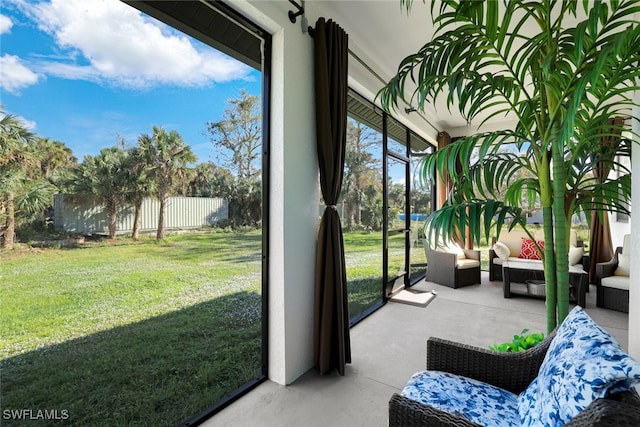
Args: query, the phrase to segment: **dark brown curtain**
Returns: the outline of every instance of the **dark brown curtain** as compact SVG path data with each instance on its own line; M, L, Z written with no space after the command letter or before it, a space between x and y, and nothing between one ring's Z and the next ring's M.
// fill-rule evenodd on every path
M345 364L351 362L351 356L344 247L340 218L336 206L342 186L346 138L347 112L347 83L348 35L334 22L319 18L316 24L314 37L316 120L317 145L321 190L326 206L319 228L316 255L314 333L314 366L322 374L327 374L336 369L340 375L345 375Z
M590 254L590 260L589 273L590 283L595 283L595 272L597 263L609 261L613 257L614 251L611 235L608 215L604 214L601 218L596 211L593 211L591 219L589 252ZM617 117L608 120L608 125L612 126L610 132L600 139L600 161L595 161L594 174L595 178L601 183L605 181L611 170L609 161L614 160L607 157L612 157L615 152L615 148L618 143L620 138L621 128L623 125L623 118Z
M446 177L440 177L436 180L437 184L436 191L436 205L438 209L446 203L448 196L453 184L449 177L445 176ZM456 141L460 137L452 138L445 130L437 134L436 143L437 141L437 149L440 150L444 148L448 145ZM465 231L465 241L464 246L468 249L473 249L473 243L471 239L470 229L467 227ZM462 169L459 160L456 164L457 173L461 173ZM461 235L454 239L458 244L462 244L462 240Z
M436 191L437 195L437 199L436 208L438 209L442 207L446 202L449 191L451 188L451 180L447 177L440 177L435 181L437 182ZM436 139L437 143L437 149L440 150L444 148L452 142L451 136L447 132L439 132Z

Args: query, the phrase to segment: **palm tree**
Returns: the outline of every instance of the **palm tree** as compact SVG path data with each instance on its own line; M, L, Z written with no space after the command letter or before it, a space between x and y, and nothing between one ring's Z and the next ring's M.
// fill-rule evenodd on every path
M115 146L110 148L104 148L95 156L87 155L75 171L73 179L73 187L76 197L87 197L103 206L107 212L109 239L116 239L117 210L126 200L126 193L122 190L125 188L128 168L128 153L120 147Z
M37 160L33 153L32 146L35 137L16 116L5 114L4 110L0 109L1 118L0 119L0 238L0 247L9 249L13 249L16 224L16 195L27 185L29 170L37 165Z
M142 205L145 198L153 194L153 182L148 177L150 166L147 162L144 151L139 146L128 150L128 162L125 172L125 185L124 190L126 202L133 204L134 208L134 219L131 237L135 241L139 241L139 235Z
M156 239L163 239L165 235L165 219L167 198L176 185L184 181L184 177L188 174L187 165L196 161L197 157L193 153L188 145L187 146L177 131L173 130L169 132L162 128L154 126L152 135L144 134L139 137L139 148L149 168L148 178L153 182L155 195L160 202L158 225Z
M50 218L47 218L46 211L52 207L54 193L65 193L64 185L69 181L69 177L78 163L77 159L73 154L72 150L62 142L58 141L54 141L49 138L36 137L33 148L40 163L39 171L36 169L32 170L33 174L43 181L37 187L42 191L39 210L34 212L38 215L45 226ZM39 200L32 197L28 200ZM49 190L49 194L44 193L45 190Z
M507 114L515 115L517 122L513 128L465 137L439 151L423 164L423 175L429 178L436 172L450 178L454 184L448 205L430 218L429 233L437 232L452 236L463 227L469 227L474 240L479 240L481 224L486 226L485 236L488 240L491 227L501 228L508 213L519 222L524 221L518 205L523 198L537 198L542 206L545 242L543 255L547 292L547 328L551 329L568 314L568 219L575 210L622 210L618 192L629 198L628 180L590 183L590 189L579 196L583 189L576 181L576 171L582 170L581 177L586 178L585 169L595 166L594 159L618 167L608 153L586 161L597 149L602 138L621 135L624 125L610 125L612 116L629 116L640 76L640 30L634 14L640 13L638 1L583 2L584 16L576 1L543 1L514 0L506 2L465 0L442 0L431 5L436 32L432 40L401 62L397 75L380 91L381 102L386 109L396 108L399 101L414 102L420 109L440 96L446 96L449 107L456 105L469 121L489 111L487 120ZM506 178L514 179L504 200L495 200L492 196ZM499 149L507 143L515 143L526 154L522 157L505 155ZM521 167L529 168L535 178L515 180L514 173ZM412 0L400 0L410 10ZM531 34L524 34L524 28L535 27ZM477 163L470 163L475 149ZM462 172L456 172L456 161Z
M78 159L73 155L73 151L62 142L58 141L54 141L49 138L38 137L35 141L35 150L40 158L40 168L42 176L54 184L57 184L63 180L65 174L69 173L78 163Z

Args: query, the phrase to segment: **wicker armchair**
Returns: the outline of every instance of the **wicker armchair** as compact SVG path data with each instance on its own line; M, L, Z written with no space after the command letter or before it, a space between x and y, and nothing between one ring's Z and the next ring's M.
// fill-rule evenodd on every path
M431 337L427 342L427 370L436 370L464 376L497 386L517 394L523 392L536 377L554 334L550 334L544 341L532 349L519 353L501 353ZM640 397L634 390L616 394L604 399L598 399L569 422L566 426L640 426ZM395 393L389 401L389 427L410 426L459 426L480 427L464 418L428 406Z
M468 286L481 283L481 275L480 252L479 250L460 249L464 255L464 259L460 259L457 254L431 248L425 238L424 243L424 248L427 261L427 268L425 280L457 289L461 287Z
M610 261L596 264L596 273L595 282L597 291L596 298L596 306L619 311L628 313L629 309L629 280L628 276L624 276L616 275L616 270L618 267L620 256L624 253L630 253L630 236L626 235L624 241L623 247L616 248L614 256Z

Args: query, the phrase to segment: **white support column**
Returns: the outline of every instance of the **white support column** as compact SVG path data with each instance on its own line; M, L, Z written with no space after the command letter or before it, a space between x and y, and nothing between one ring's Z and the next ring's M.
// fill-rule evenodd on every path
M313 366L313 323L315 248L319 218L318 170L315 137L313 66L313 38L301 31L300 20L295 24L290 23L287 12L293 7L286 0L262 1L230 0L231 6L272 34L271 71L270 144L269 280L269 298L268 302L269 378L276 383L284 385L291 383Z

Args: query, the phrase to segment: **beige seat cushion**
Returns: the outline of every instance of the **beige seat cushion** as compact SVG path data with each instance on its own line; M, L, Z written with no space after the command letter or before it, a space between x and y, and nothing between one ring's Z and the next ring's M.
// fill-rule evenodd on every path
M480 261L471 259L460 259L458 258L457 264L457 268L461 269L465 269L474 268L480 266Z
M629 290L629 277L621 276L608 276L610 277L605 277L601 279L601 286L612 288L624 290Z
M461 246L454 242L450 242L443 248L445 252L449 253L456 254L458 260L467 258L466 257L466 255L464 251Z
M625 235L623 242L622 253L618 255L618 265L614 273L615 276L624 276L628 277L630 273L630 254L631 250L630 246L630 235Z
M444 252L457 255L457 259L466 259L466 254L461 246L455 242L451 241L447 242L438 242L432 249L436 251ZM429 247L428 246L425 239L425 247Z
M521 252L523 238L531 238L523 231L519 231L515 230L507 232L505 231L501 232L496 244L507 246L510 252L508 256L518 258ZM577 232L574 230L570 230L570 246L575 247L577 246ZM544 232L540 230L534 233L534 239L537 241L544 241ZM493 248L499 258L506 259L504 256L499 255L494 243ZM580 252L577 249L574 253ZM580 256L580 262L582 257Z
M513 257L517 257L520 255L522 244L522 237L528 237L526 233L522 231L511 231L509 232L502 232L499 237L499 242L500 242L509 248L510 252L509 256Z

